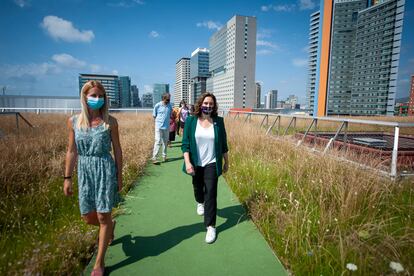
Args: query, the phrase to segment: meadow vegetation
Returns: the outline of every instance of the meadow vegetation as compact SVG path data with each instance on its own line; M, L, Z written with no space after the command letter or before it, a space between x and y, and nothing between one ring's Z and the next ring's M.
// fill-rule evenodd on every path
M389 262L396 262L403 265L405 274L414 273L414 187L410 180L394 182L365 170L335 160L328 156L315 155L302 146L297 148L292 143L265 135L265 129L253 124L244 124L242 120L227 118L226 125L229 139L231 168L225 178L242 203L247 207L250 216L287 269L296 275L337 275L351 273L346 264L354 264L358 269L352 273L362 275L388 275L393 273ZM62 191L62 178L67 140L66 119L69 115L59 114L25 114L29 121L36 126L33 130L20 123L20 133L16 133L14 117L0 116L0 274L80 274L92 254L97 235L97 229L86 225L81 221L76 197L66 198ZM114 114L119 120L121 142L124 154L124 194L131 188L143 172L151 151L153 140L153 129L150 114Z
M346 268L347 264L356 264L357 270L352 272L361 275L388 275L394 272L389 266L391 261L401 263L407 274L414 272L414 188L412 179L395 182L346 163L339 162L330 157L313 154L303 147L296 148L293 143L265 135L265 130L254 124L244 124L242 120L228 119L226 123L231 155L231 168L225 178L240 200L248 209L251 217L284 265L295 275L338 275L352 273Z

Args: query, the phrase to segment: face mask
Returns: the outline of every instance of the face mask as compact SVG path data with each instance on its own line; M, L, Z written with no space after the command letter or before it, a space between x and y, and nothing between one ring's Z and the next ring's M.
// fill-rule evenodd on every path
M101 108L104 104L104 98L87 97L87 103L89 107L93 110L97 110Z
M213 110L213 107L202 106L201 109L202 113L206 114L207 115L211 114Z

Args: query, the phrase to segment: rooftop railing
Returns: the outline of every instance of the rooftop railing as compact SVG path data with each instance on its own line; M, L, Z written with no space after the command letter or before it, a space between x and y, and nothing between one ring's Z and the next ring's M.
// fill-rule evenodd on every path
M391 154L390 167L386 170L379 168L368 167L378 172L394 178L402 176L414 176L413 166L414 162L414 122L397 122L348 118L326 117L315 117L300 115L279 114L255 112L231 111L226 114L233 119L242 119L245 123L253 121L261 127L265 127L266 135L283 136L294 134L297 148L312 139L315 146L312 150L322 153L323 155L328 154L333 147L348 150L354 141L358 141L359 145L353 147L355 150L358 146L362 153L363 146L360 138L351 138L349 137L356 134L360 137L366 137L367 145L369 149L369 142L378 142L378 139L368 138L372 134L392 136L392 149ZM412 160L410 171L402 170L398 172L398 153L407 160ZM374 150L380 154L384 153L379 145L375 145ZM404 153L399 147L399 142L404 138ZM319 145L321 149L318 149L316 139L322 141ZM401 137L402 128L407 135ZM392 130L390 134L383 129ZM356 163L349 159L345 159L345 161ZM302 122L300 127L297 127L299 121ZM256 121L251 119L256 117ZM359 128L354 126L359 124ZM358 165L367 167L363 164ZM351 123L354 127L350 127Z

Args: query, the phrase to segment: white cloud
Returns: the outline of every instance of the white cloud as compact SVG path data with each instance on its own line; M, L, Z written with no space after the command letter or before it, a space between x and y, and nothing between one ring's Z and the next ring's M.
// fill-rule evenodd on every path
M268 10L272 9L272 5L269 5L265 6L261 6L261 10L265 12L270 11Z
M114 75L118 75L119 74L118 70L112 70L112 74Z
M281 5L273 6L273 8L274 10L280 12L289 12L294 10L296 6L295 4L283 4L285 5Z
M205 27L209 29L217 30L221 29L222 25L221 23L212 21L211 20L207 20L209 21L200 22L195 25L198 27Z
M35 63L15 65L4 65L0 66L0 71L3 76L7 78L16 77L21 77L25 76L38 77L52 73L56 73L60 72L59 68L53 63L43 62L45 63Z
M308 59L302 58L295 58L292 60L292 64L296 67L303 67L307 66L308 62Z
M75 68L82 68L86 66L86 62L79 60L68 54L62 53L64 54L56 54L52 56L52 60L56 62L56 64L60 65L64 67Z
M256 53L258 55L269 55L273 53L271 50L265 49L260 49L262 50L257 50Z
M145 3L144 1L138 0L123 0L121 1L108 3L107 5L111 7L131 8L137 5L144 5Z
M158 38L160 36L158 32L153 30L154 31L152 31L149 33L149 37L154 38Z
M316 7L316 3L312 0L300 0L299 2L299 6L300 10L305 10L314 9Z
M309 46L306 46L302 48L302 52L309 53Z
M263 46L273 48L273 49L280 50L280 47L276 44L273 43L269 41L261 40L257 40L257 43L256 41L257 46Z
M85 30L81 31L77 29L73 26L72 22L65 20L56 16L49 15L49 16L44 17L43 21L40 26L53 38L57 40L61 39L61 40L69 42L90 42L94 39L94 35L93 31L89 30Z
M270 38L272 35L273 30L267 29L260 29L257 34L257 38L259 39L266 38Z
M32 1L29 0L14 0L14 3L17 5L21 8L22 8L30 6L30 2Z
M307 10L314 9L316 6L315 0L298 0L298 4L284 4L272 5L274 4L265 5L261 6L261 11L266 12L273 10L277 12L291 12L299 8L299 10Z

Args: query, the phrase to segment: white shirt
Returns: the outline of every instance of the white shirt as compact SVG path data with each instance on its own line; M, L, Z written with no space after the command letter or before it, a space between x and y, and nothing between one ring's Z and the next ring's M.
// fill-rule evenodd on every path
M198 160L197 166L203 167L211 163L216 162L215 154L214 141L214 128L213 124L207 128L203 128L200 124L199 120L197 120L197 124L195 134L195 138L197 146L197 150Z

